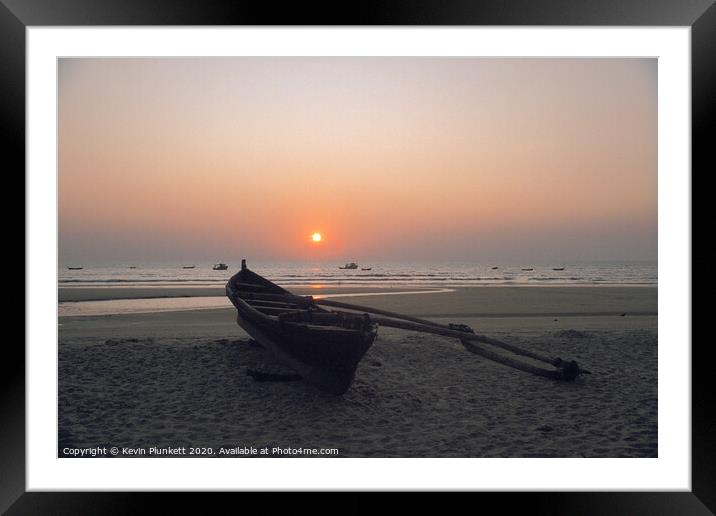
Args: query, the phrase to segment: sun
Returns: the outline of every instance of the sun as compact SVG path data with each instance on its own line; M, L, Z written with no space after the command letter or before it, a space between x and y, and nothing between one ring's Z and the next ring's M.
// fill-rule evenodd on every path
M316 232L314 233L313 233L311 237L313 242L317 242L315 243L321 242L322 238L322 237L321 233Z

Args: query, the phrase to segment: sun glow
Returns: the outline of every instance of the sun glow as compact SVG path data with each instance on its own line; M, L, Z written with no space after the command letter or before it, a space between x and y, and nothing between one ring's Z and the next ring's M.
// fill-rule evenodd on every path
M317 232L312 234L312 241L317 243L322 241L322 235L319 233Z

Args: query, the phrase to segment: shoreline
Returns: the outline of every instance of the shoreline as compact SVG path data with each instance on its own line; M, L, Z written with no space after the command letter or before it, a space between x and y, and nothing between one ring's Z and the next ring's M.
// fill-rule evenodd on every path
M114 287L101 287L97 286L87 287L58 287L58 302L95 301L129 299L157 299L203 297L226 297L224 285L220 287L193 287L189 286L173 287L132 287L128 286ZM309 286L291 289L292 293L296 295L313 295L363 293L388 293L397 289L386 287L381 288L361 287L335 287L313 288ZM436 290L430 288L426 288L423 290ZM412 290L420 290L419 286Z
M348 286L325 286L318 288L310 285L298 286L289 286L288 290L295 295L334 296L348 297L352 294L360 295L403 294L405 290L410 289L410 293L431 292L438 290L458 291L468 289L653 289L658 291L658 285L640 284L551 284L501 285L437 285L433 286L415 285L396 285L388 287ZM58 286L58 301L64 303L87 301L94 301L128 299L154 299L202 297L225 297L225 289L223 285L219 287L189 286L145 286L137 287L121 285L123 286Z
M178 311L211 310L231 308L231 304L226 296L178 296L174 297L140 298L90 300L60 302L58 306L58 317L80 317L144 313L156 313ZM323 294L315 296L316 299L331 298L385 296L446 293L455 291L451 289L433 289L435 290L386 292L371 292Z
M426 318L435 317L470 318L475 317L599 317L642 316L658 316L658 288L637 287L564 287L514 287L490 288L464 287L453 289L394 290L354 289L322 289L319 295L314 288L308 293L322 297L339 297L342 301ZM113 297L114 292L102 291L106 297L97 296L93 299L79 299L60 301L58 308L58 317L63 321L70 318L107 317L122 315L201 311L206 312L226 310L233 311L233 307L224 295L188 296L182 291L173 291L162 297L131 297L140 292L126 292L127 296L118 298ZM296 290L298 296L304 292Z

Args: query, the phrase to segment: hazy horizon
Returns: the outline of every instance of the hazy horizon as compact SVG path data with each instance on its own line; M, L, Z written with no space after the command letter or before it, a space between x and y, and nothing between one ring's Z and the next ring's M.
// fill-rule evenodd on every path
M657 261L657 60L651 59L326 58L241 58L77 59L59 59L59 264L221 261L358 261L560 263L615 261ZM320 244L310 241L314 231L324 235Z
M100 268L121 269L129 266L150 267L178 267L194 265L198 268L205 267L219 263L228 263L232 269L239 267L242 259L246 259L249 266L264 265L303 265L340 266L352 261L362 266L378 266L409 265L424 266L429 265L450 267L455 266L469 265L490 267L496 265L502 268L512 268L524 266L546 267L569 266L608 265L622 264L627 265L657 265L659 260L579 260L567 261L545 260L451 260L410 260L406 259L398 260L393 260L365 257L354 257L316 260L290 259L281 260L261 259L250 256L242 257L227 257L191 259L145 260L129 260L73 261L61 261L57 264L62 268L80 266L85 269Z

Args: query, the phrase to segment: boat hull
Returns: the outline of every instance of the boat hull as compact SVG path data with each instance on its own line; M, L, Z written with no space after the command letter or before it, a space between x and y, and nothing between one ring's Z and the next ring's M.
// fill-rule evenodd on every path
M293 328L289 334L261 325L252 318L248 318L239 313L237 323L253 338L272 353L278 360L298 373L306 381L326 392L337 395L345 393L352 383L358 364L373 343L375 335L364 338L358 335L354 335L347 339L345 335L336 335L332 332L324 330L320 333L313 331L306 331L302 334L296 334Z
M237 322L248 334L272 353L280 362L294 370L305 380L323 391L337 395L343 394L350 386L354 378L358 364L375 340L378 326L358 315L346 325L320 323L320 319L314 322L297 322L289 317L267 315L254 306L254 294L268 294L275 299L285 299L311 308L305 312L310 319L311 313L330 317L331 313L312 304L311 299L295 296L245 268L227 282L227 295L237 309ZM296 310L287 310L285 315L295 314ZM281 311L274 308L266 308L266 310ZM270 304L279 303L263 301Z

